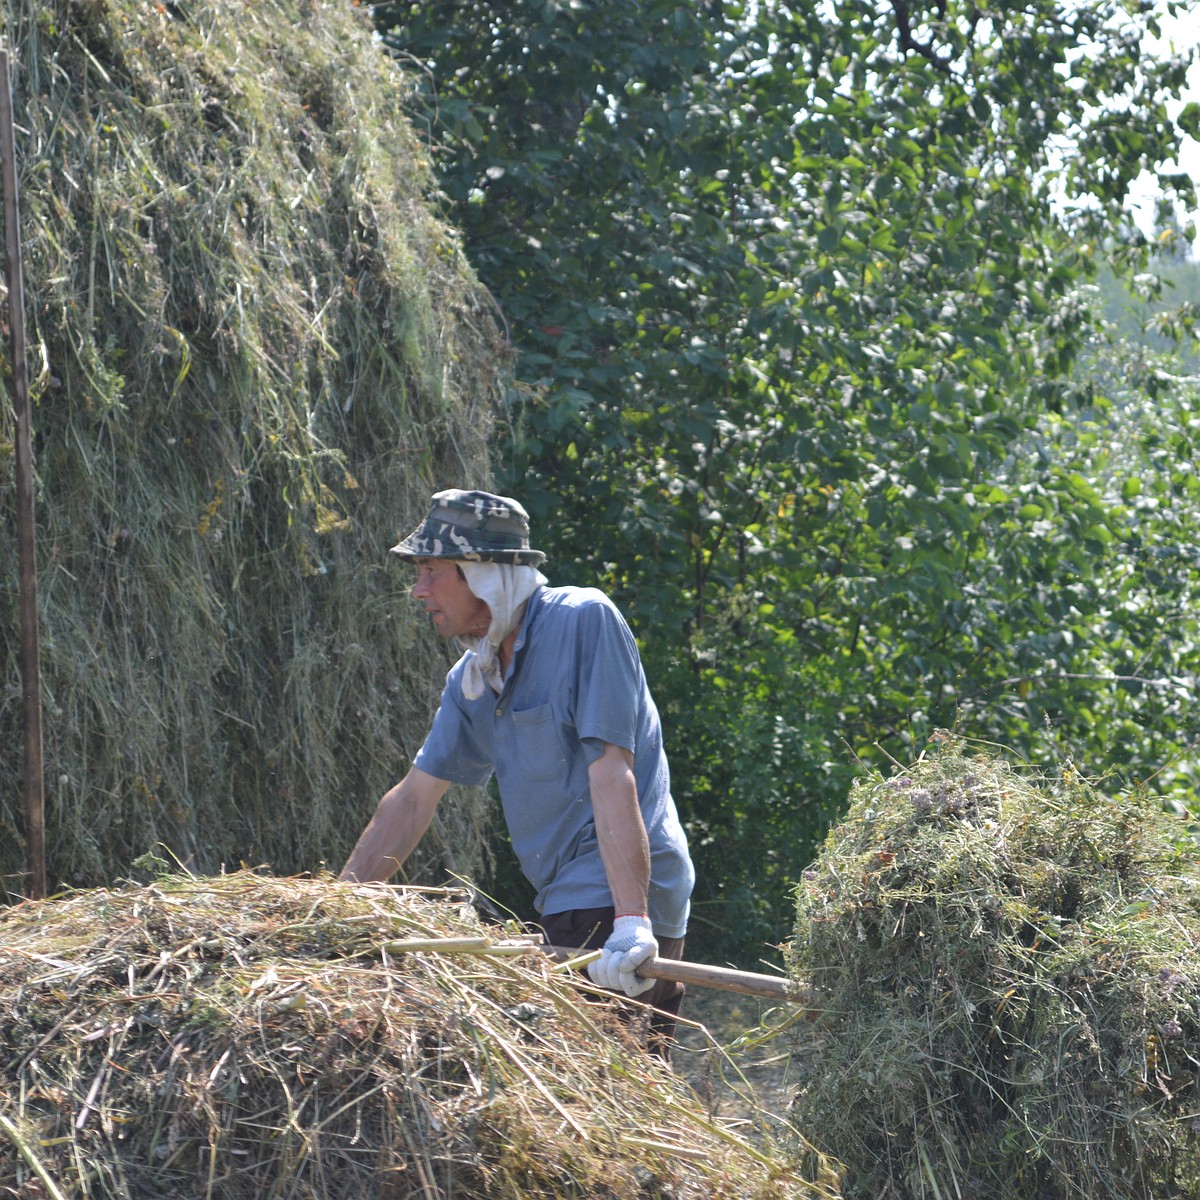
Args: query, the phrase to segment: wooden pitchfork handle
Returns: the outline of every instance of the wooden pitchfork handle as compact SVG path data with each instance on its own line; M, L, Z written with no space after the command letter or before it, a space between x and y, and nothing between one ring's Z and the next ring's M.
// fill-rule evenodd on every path
M806 991L790 980L784 978L712 965L672 959L654 958L639 966L636 973L643 978L665 979L677 982L765 998L804 1004L811 1000ZM599 956L600 952L542 945L538 947L558 960L582 966Z
M789 979L705 964L656 957L640 966L636 974L645 978L662 979L803 1005L812 1004L812 994ZM486 936L416 938L393 940L383 944L382 950L392 954L423 951L428 952L476 954L488 956L521 955L534 949L558 960L558 970L583 967L600 956L601 950L579 949L547 945L535 936L496 939Z

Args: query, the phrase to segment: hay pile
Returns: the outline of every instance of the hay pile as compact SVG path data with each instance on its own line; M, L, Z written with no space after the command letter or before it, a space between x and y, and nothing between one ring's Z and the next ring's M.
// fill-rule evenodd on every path
M0 913L0 1180L22 1195L237 1200L244 1198L466 1198L801 1197L834 1195L800 1179L787 1162L706 1118L699 1100L663 1066L640 1051L540 955L509 958L382 951L396 938L481 934L474 914L451 895L240 874L222 877L178 878L21 906Z
M798 1047L803 1086L792 1111L795 1123L846 1164L848 1197L1026 1200L1200 1196L1200 877L1193 831L1147 798L1103 796L1069 768L1054 782L1041 781L947 739L938 753L894 777L869 779L855 788L850 809L800 886L791 969L824 994L824 1028Z
M0 29L12 61L38 495L50 883L96 886L127 875L132 858L161 844L198 873L265 861L284 874L339 864L378 798L405 770L433 711L446 663L404 594L408 580L386 550L417 521L435 487L488 483L486 449L510 354L453 230L444 223L428 158L406 115L407 79L374 41L365 8L300 0L0 0ZM21 890L20 721L12 412L0 403L0 897ZM448 831L464 871L476 864L480 821L462 820ZM8 375L8 340L0 341L0 375Z

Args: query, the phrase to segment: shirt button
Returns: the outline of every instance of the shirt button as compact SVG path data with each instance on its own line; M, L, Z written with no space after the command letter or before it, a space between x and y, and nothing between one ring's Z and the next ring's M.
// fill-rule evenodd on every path
M495 716L498 718L502 717L503 713L503 707L498 707L495 711Z

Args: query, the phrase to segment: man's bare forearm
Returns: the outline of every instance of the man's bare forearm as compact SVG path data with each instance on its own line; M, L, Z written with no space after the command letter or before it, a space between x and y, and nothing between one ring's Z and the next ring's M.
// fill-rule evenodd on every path
M414 768L381 799L374 815L360 836L339 877L344 880L363 882L387 880L400 868L426 832L441 797L449 784Z
M624 749L608 744L604 754L589 766L589 777L597 835L602 859L617 914L646 914L650 876L650 854L648 838L639 805L631 755Z

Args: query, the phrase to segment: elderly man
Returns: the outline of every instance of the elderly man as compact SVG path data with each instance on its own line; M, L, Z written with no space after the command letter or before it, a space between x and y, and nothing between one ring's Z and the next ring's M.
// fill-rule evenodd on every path
M459 639L466 651L449 673L430 732L406 776L384 796L341 873L343 880L383 880L393 874L417 845L450 783L481 785L495 772L514 851L536 891L535 903L547 941L553 945L602 947L603 953L588 969L594 983L651 1004L650 1044L661 1053L668 1044L684 989L675 983L639 978L637 968L652 957L681 958L694 872L672 797L659 717L645 680L636 643L624 619L605 595L592 588L550 587L538 568L546 556L530 547L527 512L515 500L481 491L448 490L434 495L426 520L392 550L417 568L412 597L421 602L441 637Z

